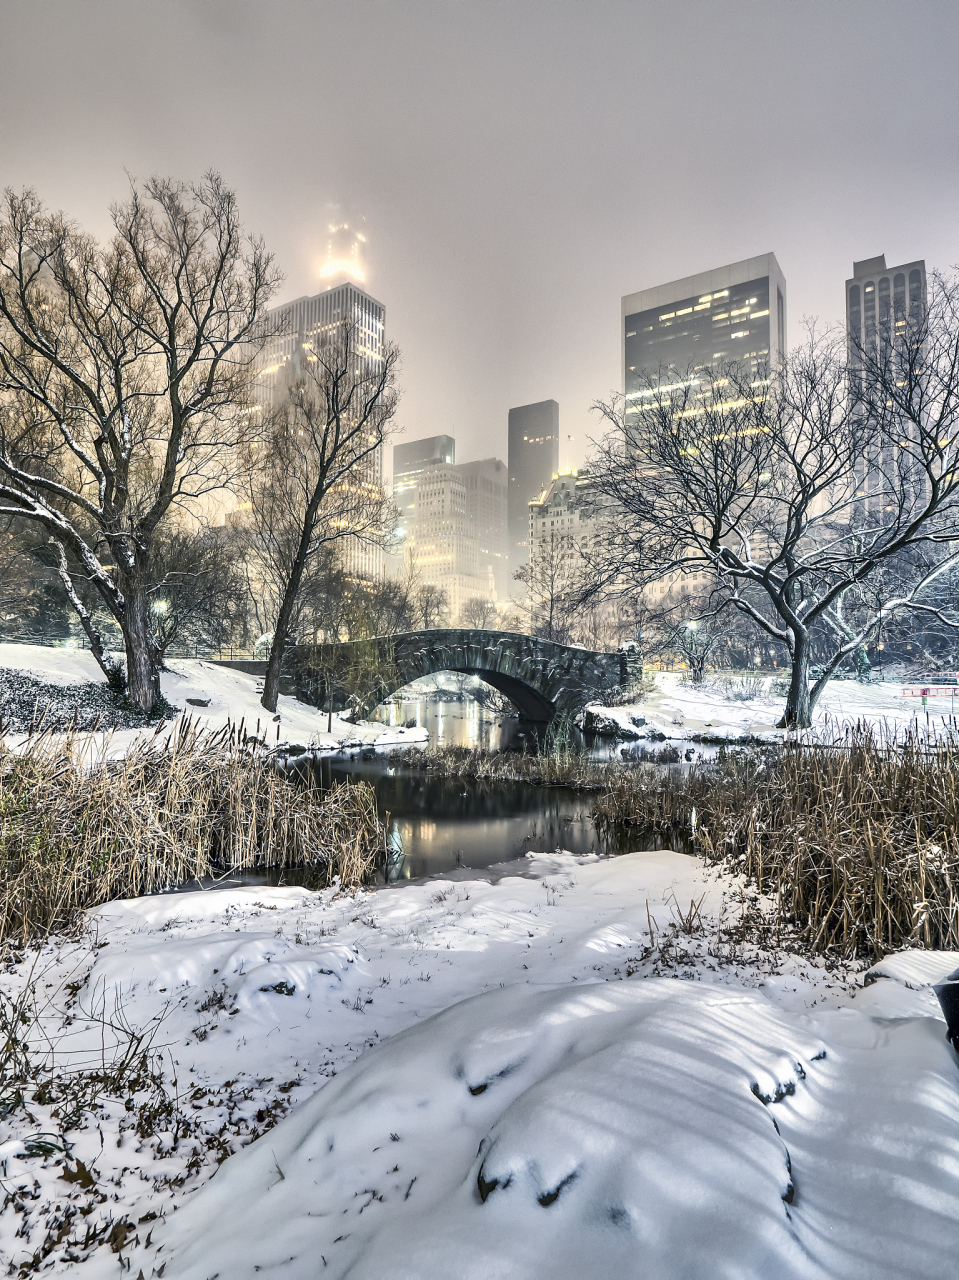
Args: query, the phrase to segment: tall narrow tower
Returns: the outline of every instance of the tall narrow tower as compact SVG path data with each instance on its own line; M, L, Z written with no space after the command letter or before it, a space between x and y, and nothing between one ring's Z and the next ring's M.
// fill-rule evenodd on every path
M527 563L529 556L529 502L537 498L550 483L559 466L559 405L554 399L509 409L508 417L508 523L510 572L514 572Z

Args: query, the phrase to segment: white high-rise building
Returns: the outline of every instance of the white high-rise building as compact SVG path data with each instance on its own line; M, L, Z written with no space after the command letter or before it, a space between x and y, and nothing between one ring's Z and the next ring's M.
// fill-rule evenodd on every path
M440 463L428 468L418 477L415 490L414 515L408 529L407 550L411 565L420 584L434 586L446 592L451 620L458 620L465 605L473 598L493 601L497 597L492 564L480 562L480 545L475 522L470 513L470 498L467 481L457 466Z
M529 553L531 561L536 560L550 549L560 550L572 570L579 570L597 535L595 511L583 501L589 490L591 482L588 470L571 470L556 474L551 482L537 498L529 502Z

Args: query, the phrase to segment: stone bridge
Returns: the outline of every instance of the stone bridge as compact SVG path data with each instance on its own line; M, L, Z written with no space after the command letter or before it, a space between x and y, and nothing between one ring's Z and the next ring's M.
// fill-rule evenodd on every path
M348 643L295 647L289 666L299 697L316 705L340 710L351 704L358 716L370 715L374 707L411 681L439 672L452 671L477 676L512 700L524 718L547 722L560 713L574 714L604 692L639 678L639 659L629 648L616 652L594 652L520 634L492 630L436 629Z

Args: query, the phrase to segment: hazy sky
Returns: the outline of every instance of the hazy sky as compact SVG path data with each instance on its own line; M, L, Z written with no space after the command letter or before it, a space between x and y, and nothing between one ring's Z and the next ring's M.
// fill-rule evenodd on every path
M296 0L0 0L0 177L3 185L29 185L94 231L106 232L109 201L124 196L126 174L195 177L214 166L237 188L246 224L265 236L285 274L284 299L319 291L327 204L338 201L364 213L370 233L370 291L386 305L388 333L403 349L401 423L408 438L452 431L460 460L505 453L508 407L552 396L559 401L564 458L579 462L596 425L588 406L618 388L620 295L769 250L775 251L787 279L790 341L799 338L803 317L837 320L852 260L884 252L890 264L923 256L930 268L959 262L959 2L923 0Z

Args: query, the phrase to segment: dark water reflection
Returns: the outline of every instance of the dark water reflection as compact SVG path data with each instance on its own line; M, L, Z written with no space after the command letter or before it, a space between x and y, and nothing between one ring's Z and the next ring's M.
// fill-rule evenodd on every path
M521 858L530 851L619 854L639 849L682 846L662 839L658 834L634 828L598 826L591 817L596 793L521 783L440 777L388 762L385 755L360 751L321 758L301 758L290 768L324 786L348 779L363 779L372 785L380 814L388 824L390 851L379 882L391 883L468 868L481 868ZM488 750L536 750L542 727L498 714L470 700L455 703L418 700L380 707L381 718L392 724L416 723L429 729L432 743L478 747ZM216 883L222 887L240 884L299 884L318 888L317 872L306 867L235 873ZM619 745L605 740L586 744L579 734L569 744L602 759L617 754ZM201 887L193 883L180 889Z
M659 836L631 828L597 826L591 815L596 793L522 783L439 777L385 761L384 756L358 751L349 756L328 757L298 764L324 786L349 778L367 780L374 789L380 814L388 821L391 850L382 878L389 883L466 868L482 868L523 857L528 851L564 850L577 853L619 854L638 848L662 847ZM414 723L429 730L431 744L467 746L487 750L536 750L544 727L499 714L470 699L455 702L421 699L383 705L377 713L381 720L394 725ZM602 759L618 754L619 744L605 740L587 741L574 730L567 745ZM294 883L294 877L286 871L283 882Z
M594 793L519 783L438 777L373 760L331 758L315 762L310 767L323 785L349 778L366 780L373 786L381 815L388 816L391 850L384 876L388 883L466 867L479 868L525 856L526 852L563 850L579 853L620 853L636 847L636 832L598 828L591 815Z

